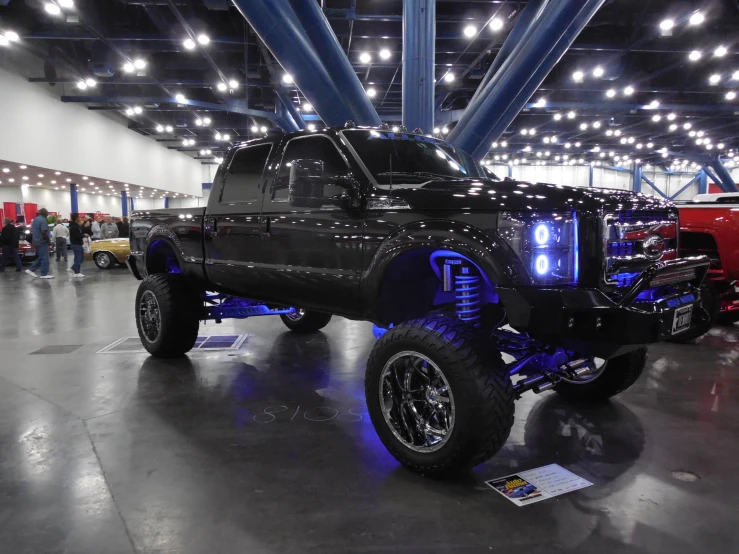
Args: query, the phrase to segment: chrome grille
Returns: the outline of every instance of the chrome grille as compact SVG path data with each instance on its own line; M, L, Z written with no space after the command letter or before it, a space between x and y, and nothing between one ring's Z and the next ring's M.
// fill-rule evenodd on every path
M644 269L657 261L671 260L677 258L678 215L676 210L631 210L608 213L604 216L603 224L604 278L607 284L619 287L627 287L635 281Z

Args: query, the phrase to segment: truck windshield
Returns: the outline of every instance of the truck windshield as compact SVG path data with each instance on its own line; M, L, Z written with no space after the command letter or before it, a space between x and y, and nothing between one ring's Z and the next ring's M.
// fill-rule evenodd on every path
M437 179L460 179L488 177L481 165L475 162L470 156L446 142L428 136L380 130L357 130L342 131L343 136L348 140L379 185L394 185L406 183L422 183Z

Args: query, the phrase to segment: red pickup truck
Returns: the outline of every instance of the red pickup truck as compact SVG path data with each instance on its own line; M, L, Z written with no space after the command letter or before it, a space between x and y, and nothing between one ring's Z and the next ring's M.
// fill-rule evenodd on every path
M707 255L711 261L706 279L715 293L720 306L717 323L730 324L739 322L739 259L739 193L699 194L691 203L678 204L680 219L680 242L679 247L681 257L699 255Z

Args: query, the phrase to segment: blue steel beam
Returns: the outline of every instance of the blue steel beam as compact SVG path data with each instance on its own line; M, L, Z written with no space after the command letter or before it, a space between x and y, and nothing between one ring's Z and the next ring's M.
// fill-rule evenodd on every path
M402 123L409 131L419 127L426 133L431 133L434 126L435 50L435 36L436 0L404 0L403 7L402 107Z
M348 120L353 120L360 125L379 125L380 121L358 78L316 2L308 1L290 3L286 0L234 0L235 5L285 70L290 74L301 91L310 101L316 111L328 125L342 125Z
M532 28L532 24L537 20L549 0L530 0L528 4L524 7L515 24L497 54L479 85L472 98L473 101L493 77L498 70L508 58L518 44L525 40L526 33Z
M289 113L287 109L279 98L275 103L275 118L274 123L280 127L285 132L292 132L300 130L300 129Z
M649 179L640 171L641 176L641 180L645 182L655 191L661 196L666 199L670 201L670 197L669 197L665 194ZM638 190L641 191L641 185Z
M707 181L707 175L705 170L701 170L699 174L699 186L698 190L699 194L706 194L708 190Z
M710 166L715 172L715 175L721 180L716 183L726 192L739 192L739 189L732 177L719 158L716 158L711 161Z
M470 103L464 115L449 137L454 144L478 159L482 159L488 150L490 142L498 139L520 111L605 0L559 0L548 5L526 34L527 40L519 44L474 101Z
M275 90L278 101L282 104L290 118L295 123L299 130L305 129L306 127L305 122L300 112L299 112L289 96L285 91L281 89Z
M686 184L679 190L674 194L669 196L670 200L674 200L681 194L696 182L700 182L701 176L706 174L702 170Z

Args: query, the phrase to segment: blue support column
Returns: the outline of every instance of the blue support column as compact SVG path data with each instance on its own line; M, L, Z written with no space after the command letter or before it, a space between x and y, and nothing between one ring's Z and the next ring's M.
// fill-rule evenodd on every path
M233 0L236 6L285 70L292 76L294 81L327 125L342 125L349 119L360 125L379 126L380 119L317 2L302 0Z
M135 197L131 197L130 199L131 205L131 212L134 212L135 210Z
M71 213L79 213L78 196L78 185L71 182L69 192L70 190L70 195Z
M124 189L121 193L122 217L126 217L129 215L128 212L128 200L127 193Z
M739 192L739 189L728 171L719 159L717 158L711 161L710 166L714 171L719 180L717 183L725 192Z
M698 176L698 186L699 184L698 190L699 194L706 194L708 191L708 185L707 180L708 178L706 172L702 169Z
M434 125L435 54L435 34L436 0L403 0L403 24L402 28L403 42L402 71L402 123L409 131L419 127L425 133L432 133Z
M590 165L589 170L589 186L591 189L594 185L594 169L593 165Z
M293 119L284 105L280 98L277 98L275 104L275 112L276 116L273 122L277 125L285 132L292 132L300 130L297 124Z
M526 34L526 40L519 44L476 98L471 102L457 125L449 135L449 140L458 147L466 151L479 161L488 152L491 142L499 139L510 124L605 0L558 0L548 5Z
M169 197L165 196L164 199L164 209L168 209L169 207Z
M635 192L641 192L641 183L643 178L644 178L641 166L635 163L634 168L632 175L632 190Z
M472 98L473 101L489 82L502 65L508 58L518 44L525 40L525 35L532 28L532 23L538 19L544 7L546 7L548 0L530 0L523 9L516 22L497 54L474 94Z
M279 89L275 92L278 98L289 115L299 129L305 129L306 127L304 120L289 96L283 89Z
M508 167L508 177L512 178L513 176L513 170L512 165L509 164Z

